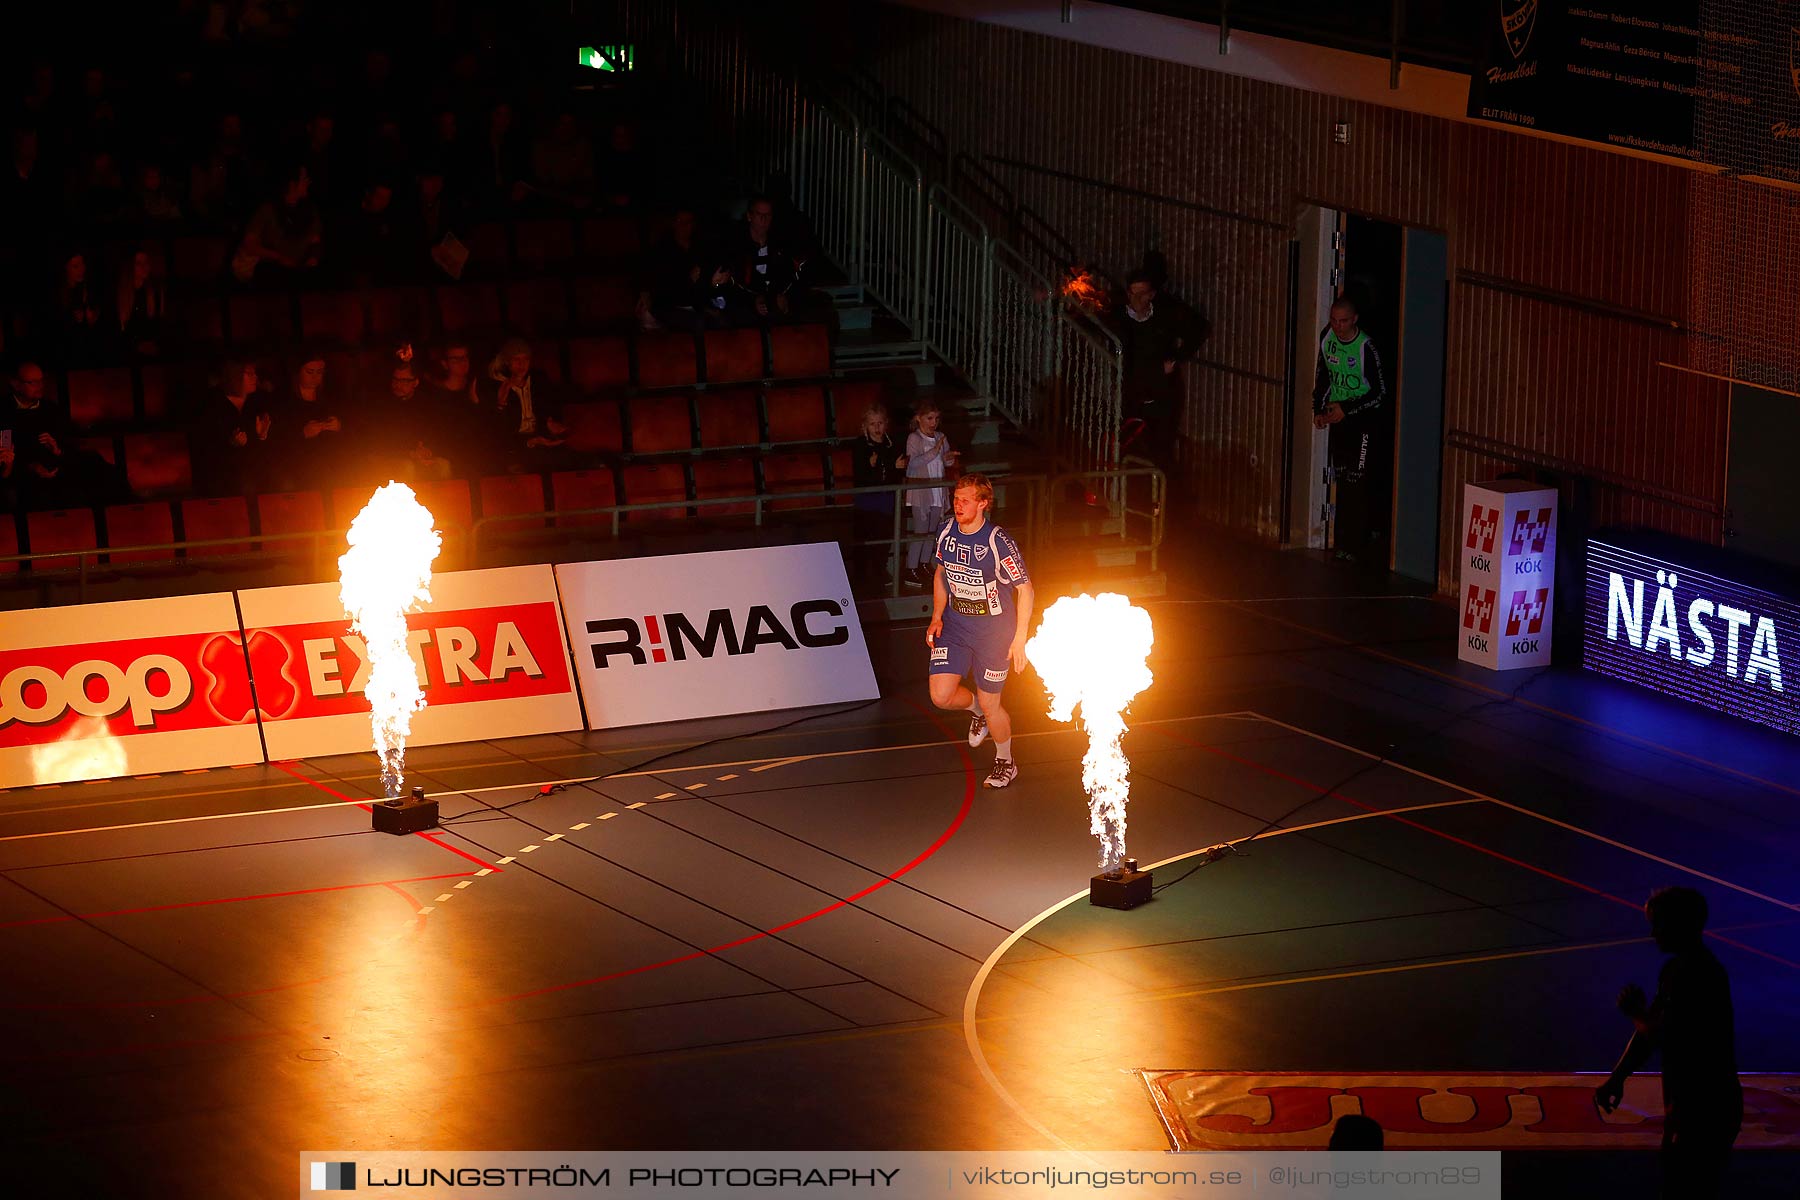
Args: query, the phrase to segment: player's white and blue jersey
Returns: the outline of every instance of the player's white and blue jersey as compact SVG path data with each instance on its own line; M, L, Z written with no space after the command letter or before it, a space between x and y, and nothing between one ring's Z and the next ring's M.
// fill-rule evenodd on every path
M964 533L953 518L939 532L934 559L942 566L947 599L944 617L947 628L954 618L974 623L980 629L991 622L1004 630L1009 641L1017 626L1013 588L1029 581L1021 553L1013 539L1000 527L985 519L975 533Z

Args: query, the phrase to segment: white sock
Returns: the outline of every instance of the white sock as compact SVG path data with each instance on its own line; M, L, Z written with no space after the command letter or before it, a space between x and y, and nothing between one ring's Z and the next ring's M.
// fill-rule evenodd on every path
M995 743L996 759L1012 761L1011 746L1011 742L1009 738L1006 742L996 741Z
M968 706L969 711L979 715L983 712L978 698L972 698Z

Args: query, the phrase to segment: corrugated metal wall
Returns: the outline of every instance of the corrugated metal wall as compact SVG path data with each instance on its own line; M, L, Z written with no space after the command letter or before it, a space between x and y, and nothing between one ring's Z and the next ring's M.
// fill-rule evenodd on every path
M1172 289L1206 309L1214 325L1203 365L1189 370L1184 452L1196 481L1200 516L1269 539L1279 534L1288 247L1302 206L1311 202L1448 234L1452 265L1446 394L1441 586L1452 585L1451 515L1464 483L1530 462L1561 479L1582 472L1585 514L1595 521L1627 520L1713 541L1720 536L1727 410L1725 385L1657 365L1695 361L1688 344L1690 189L1747 187L1645 160L1382 108L901 7L876 4L864 11L863 49L883 87L908 101L949 136L951 152L975 157L1091 261L1121 275L1154 246L1167 255ZM1333 122L1351 124L1349 145L1333 144Z

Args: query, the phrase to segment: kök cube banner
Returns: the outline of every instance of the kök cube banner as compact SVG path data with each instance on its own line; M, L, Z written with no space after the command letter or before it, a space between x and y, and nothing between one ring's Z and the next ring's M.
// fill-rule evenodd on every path
M211 594L0 613L0 788L259 762L262 758L237 616L230 593Z
M435 574L430 584L432 603L408 617L409 646L428 706L413 717L410 747L580 729L582 723L552 571L547 565ZM271 761L370 749L369 705L364 694L370 666L364 641L352 633L335 583L249 590L238 594L259 715Z
M694 554L557 565L556 570L590 728L597 729L871 699L879 694L838 547L830 542Z
M1459 584L1460 611L1459 659L1496 670L1547 665L1551 659L1557 492L1522 481L1506 480L1465 485L1462 509Z

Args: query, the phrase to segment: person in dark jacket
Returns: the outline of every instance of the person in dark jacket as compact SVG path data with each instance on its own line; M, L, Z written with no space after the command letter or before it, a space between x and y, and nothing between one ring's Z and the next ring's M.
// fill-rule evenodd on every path
M1329 429L1329 455L1336 486L1335 546L1338 557L1350 560L1377 559L1385 566L1385 555L1377 551L1386 538L1388 485L1392 427L1384 368L1376 346L1360 328L1357 306L1347 298L1339 298L1330 309L1330 327L1322 332L1312 392L1315 429Z
M1162 298L1149 275L1141 271L1128 277L1126 303L1118 323L1123 363L1121 454L1133 454L1151 459L1166 470L1172 465L1174 445L1180 429L1180 411L1183 397L1182 364L1194 358L1206 334L1204 322L1189 308Z
M731 284L732 274L709 254L696 236L697 216L691 209L677 209L668 230L651 249L644 260L637 311L640 326L646 329L663 328L685 330L707 323L723 323L727 286Z
M11 380L11 399L0 414L0 444L11 452L0 466L0 474L13 492L19 507L27 509L53 509L114 503L126 499L127 491L122 473L98 454L75 446L75 430L64 407L47 399L48 384L42 366L30 360L19 363Z
M1742 1126L1743 1100L1735 1053L1734 1020L1727 971L1703 941L1708 912L1704 895L1688 887L1665 887L1651 894L1644 908L1658 949L1672 956L1662 966L1654 999L1647 1002L1642 988L1630 983L1619 994L1618 1007L1632 1022L1635 1030L1611 1075L1595 1089L1596 1105L1609 1114L1620 1104L1625 1080L1659 1050L1662 1056L1663 1128L1661 1155L1664 1197L1698 1200L1719 1196L1729 1152Z
M880 588L890 583L894 566L891 542L895 532L896 492L858 493L854 499L855 561L859 582ZM859 435L849 443L854 487L861 488L902 483L907 460L902 445L889 435L890 411L878 400L864 411Z
M271 483L278 462L270 440L276 429L274 410L260 390L256 364L241 360L228 360L219 368L218 391L205 401L189 435L196 480L205 494L213 496L240 495L263 490L283 490L280 485Z

